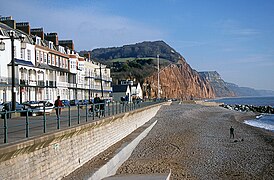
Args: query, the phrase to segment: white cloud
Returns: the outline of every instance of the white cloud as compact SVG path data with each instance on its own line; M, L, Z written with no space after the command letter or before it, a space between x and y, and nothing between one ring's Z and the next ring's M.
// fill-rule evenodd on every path
M227 20L221 21L218 26L220 26L220 27L224 34L240 36L252 36L260 34L260 31L256 29L247 27L243 27L239 22L234 20L229 19Z
M5 16L12 15L15 20L20 20L29 21L32 28L37 27L44 27L44 32L57 32L60 39L70 39L74 40L76 49L80 50L84 49L88 50L95 47L118 46L129 43L134 43L146 40L151 40L162 39L164 33L160 30L145 24L123 17L105 13L99 10L95 7L82 7L66 6L66 8L55 7L34 1L18 1L16 2L11 0L1 4L0 11L3 13L11 13Z

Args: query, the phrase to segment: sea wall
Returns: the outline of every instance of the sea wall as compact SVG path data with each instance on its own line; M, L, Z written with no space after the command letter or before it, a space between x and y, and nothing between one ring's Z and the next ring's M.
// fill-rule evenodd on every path
M109 147L122 139L154 117L157 112L160 108L162 104L159 104L143 108L133 111L110 117L94 122L65 130L47 134L18 143L10 144L0 147L0 179L60 179L72 172Z

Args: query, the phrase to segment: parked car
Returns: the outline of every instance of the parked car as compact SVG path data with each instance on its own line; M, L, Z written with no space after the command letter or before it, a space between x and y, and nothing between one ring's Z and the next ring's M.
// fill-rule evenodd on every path
M79 105L84 105L89 104L89 100L79 100L79 104L78 102Z
M28 101L24 103L22 104L24 104L24 108L25 110L29 110L31 115L36 116L36 115L40 115L44 113L44 105L45 107L45 112L46 114L50 114L52 111L54 107L54 106L53 102L52 102L48 100L43 100L45 101Z
M79 104L79 100L75 99L74 100L70 100L70 104L71 106L75 106Z
M6 102L2 103L3 108L2 106L2 111L6 111L4 110L10 111L11 110L11 106L12 102ZM16 107L16 109L14 110L19 111L24 109L24 105L21 104L17 102L16 103L15 109Z
M70 106L70 101L68 100L61 100L64 106L67 107L65 106Z

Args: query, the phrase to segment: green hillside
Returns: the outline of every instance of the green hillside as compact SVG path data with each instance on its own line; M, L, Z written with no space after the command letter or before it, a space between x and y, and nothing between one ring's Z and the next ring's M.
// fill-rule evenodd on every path
M156 41L152 42L146 41L147 42L138 43L130 45L125 45L121 47L101 48L95 49L89 52L93 60L98 61L106 65L111 68L111 75L113 79L113 84L117 84L119 80L123 80L128 79L135 80L142 83L144 79L152 74L157 71L157 55L159 55L160 68L168 65L168 64L177 62L182 56L167 44L163 41ZM88 51L83 51L79 53L82 54Z

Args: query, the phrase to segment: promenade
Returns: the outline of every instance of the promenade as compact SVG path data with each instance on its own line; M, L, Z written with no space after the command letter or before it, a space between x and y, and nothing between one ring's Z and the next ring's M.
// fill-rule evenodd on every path
M274 133L246 125L241 121L254 117L254 113L245 113L228 110L220 107L212 107L194 104L184 104L172 103L172 105L162 107L151 121L158 121L150 132L139 144L133 152L131 156L118 170L116 174L120 175L169 173L171 169L171 179L176 179L180 180L185 179L274 179ZM65 179L80 179L86 175L91 168L97 165L93 163L102 158L107 159L106 153L102 153L102 157L98 156L85 165L70 175ZM235 130L235 139L230 139L229 134L229 130L232 125ZM108 149L107 152L114 152L120 146L116 144Z
M157 103L152 101L146 101L148 102L143 102L139 104L135 104L131 103L129 104L111 103L105 105L105 110L101 112L101 116L96 116L97 113L91 113L87 110L90 108L90 105L87 106L83 105L78 108L75 106L62 108L62 110L59 123L56 117L55 110L53 110L50 114L35 116L29 116L13 117L10 119L6 119L6 133L5 130L5 122L3 118L0 119L0 145L4 144L5 138L8 144L9 143L20 141L29 138L35 137L41 135L45 133L50 133L62 129L66 129L70 127L88 123L93 122L105 117L121 113L148 106Z

